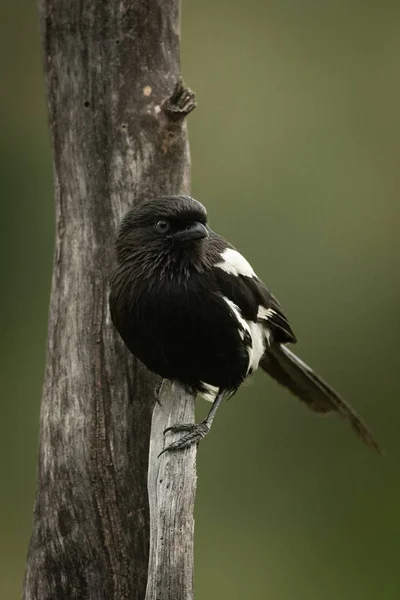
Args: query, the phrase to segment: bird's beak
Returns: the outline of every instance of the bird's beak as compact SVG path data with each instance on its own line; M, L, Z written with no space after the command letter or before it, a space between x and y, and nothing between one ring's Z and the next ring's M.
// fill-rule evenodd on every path
M197 240L205 238L209 236L208 230L207 230L206 226L199 222L194 222L186 227L184 230L178 231L174 234L173 238L179 241Z

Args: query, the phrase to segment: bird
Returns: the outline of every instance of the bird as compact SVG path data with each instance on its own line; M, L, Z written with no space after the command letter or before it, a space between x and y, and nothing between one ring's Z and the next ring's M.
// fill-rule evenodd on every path
M109 305L112 321L129 351L151 371L165 379L177 382L194 395L198 394L213 403L206 418L198 424L175 424L165 430L183 434L178 440L166 446L163 451L181 450L199 442L209 431L222 400L233 395L247 378L259 367L313 411L320 414L336 412L348 423L365 444L380 452L380 448L369 429L356 412L338 393L287 346L296 343L296 337L280 303L256 274L244 256L220 235L211 230L204 205L188 195L171 195L143 200L127 212L121 221L115 240L116 265L110 279Z

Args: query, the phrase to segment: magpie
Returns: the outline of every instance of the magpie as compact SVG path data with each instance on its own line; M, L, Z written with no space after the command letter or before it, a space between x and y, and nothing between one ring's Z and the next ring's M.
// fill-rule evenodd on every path
M379 451L379 447L368 428L350 405L286 345L296 343L296 337L279 303L256 274L247 260L230 244L208 226L206 209L200 202L186 195L173 195L143 201L124 215L115 242L117 265L111 277L109 302L112 320L128 349L150 370L163 378L176 381L194 394L198 393L213 403L208 415L200 424L176 424L164 431L182 432L182 437L162 451L182 449L200 441L209 431L216 412L223 398L234 394L245 380L259 367L316 413L337 412L367 445Z

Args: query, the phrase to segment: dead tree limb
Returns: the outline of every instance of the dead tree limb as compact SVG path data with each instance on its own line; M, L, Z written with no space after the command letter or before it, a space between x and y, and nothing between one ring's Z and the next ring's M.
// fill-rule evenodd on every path
M107 281L113 265L113 240L118 222L125 211L145 197L189 191L189 156L184 118L194 106L194 97L180 83L179 44L179 0L69 0L40 0L40 13L55 179L56 239L48 334L47 362L41 413L37 492L32 536L29 549L23 596L25 600L104 600L121 599L144 600L146 587L149 545L149 516L147 492L147 469L155 380L126 350L109 322Z
M150 511L150 556L146 600L193 600L194 596L193 582L194 562L193 552L194 530L194 505L196 489L196 445L182 451L168 452L158 457L166 442L170 443L175 440L169 432L163 440L163 431L166 427L179 423L190 423L194 421L194 399L178 386L164 381L160 395L160 403L155 406L153 414L150 447L148 484ZM173 434L178 439L182 434Z

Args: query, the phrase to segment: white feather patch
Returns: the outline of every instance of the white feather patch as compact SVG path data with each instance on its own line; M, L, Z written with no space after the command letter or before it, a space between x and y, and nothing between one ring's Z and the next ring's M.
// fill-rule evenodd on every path
M218 393L219 389L219 388L210 384L204 383L206 382L201 382L204 387L206 388L204 392L200 392L200 396L206 400L212 402L214 401Z
M249 361L247 372L248 374L251 368L252 373L258 368L259 362L265 351L265 341L269 342L270 334L269 329L262 324L251 321L248 321L244 319L238 306L226 297L223 297L233 313L241 328L245 330L250 335L252 342L252 346L247 346ZM213 402L218 394L219 388L205 382L201 382L205 388L205 392L200 392L200 396L209 402ZM244 331L242 330L239 334L243 340L244 338Z
M239 335L241 336L242 340L244 340L245 332L246 330L250 336L250 331L248 323L242 316L240 309L234 302L227 298L228 297L223 296L224 301L227 303L234 315L241 327L241 330L239 330Z
M260 305L258 309L257 318L258 319L263 320L267 320L274 316L275 313L276 315L276 311L271 308L264 308L266 307Z
M260 324L252 321L249 321L248 323L252 340L252 347L251 352L249 352L249 370L251 369L253 373L258 367L260 361L264 353L265 349L265 345L266 331L264 327Z
M222 261L215 264L214 266L223 270L228 273L238 276L240 275L250 277L255 277L255 273L253 269L246 259L237 251L230 248L228 248L221 253Z
M228 305L237 320L240 327L249 334L252 341L252 346L247 346L247 350L249 357L247 372L251 371L254 372L258 367L259 362L264 353L265 347L266 329L262 324L244 319L239 308L236 304L226 297L222 297ZM243 340L244 338L243 330L240 334Z

